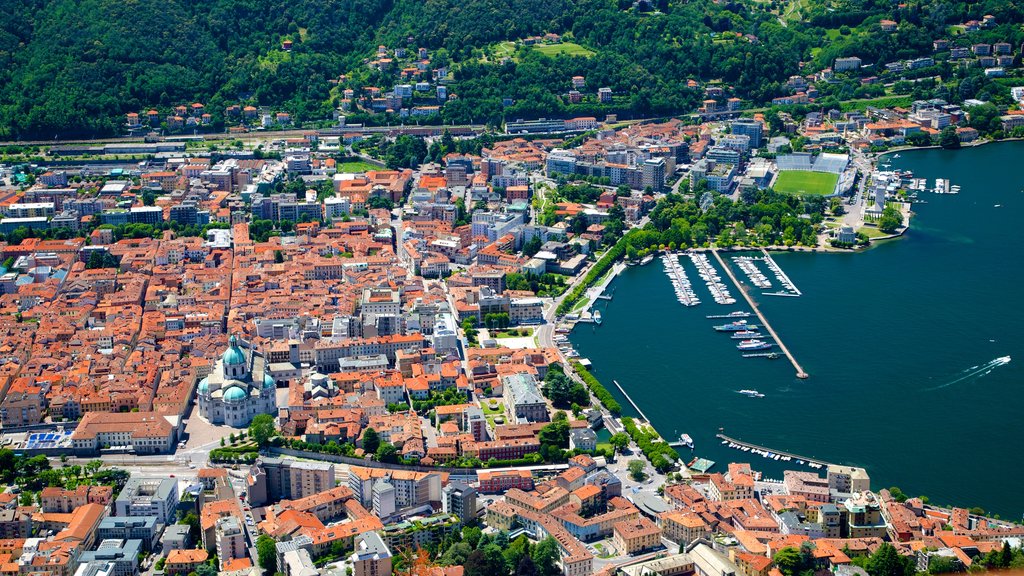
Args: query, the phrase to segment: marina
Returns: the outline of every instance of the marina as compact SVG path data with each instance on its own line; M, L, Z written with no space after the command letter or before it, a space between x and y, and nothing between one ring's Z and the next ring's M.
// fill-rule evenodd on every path
M767 250L762 249L763 257L762 259L768 267L771 272L773 273L783 289L783 292L769 293L765 293L765 295L787 296L801 296L802 293L795 285L771 256Z
M666 274L670 279L678 301L685 306L689 307L699 305L700 301L693 290L690 282L677 256L667 253L662 258Z
M718 304L725 305L737 303L733 297L717 272L710 262L707 255L703 253L691 253L689 256L692 262L697 268L699 275L705 282L714 299ZM719 257L720 264L724 267L725 265Z
M1024 313L1013 303L1023 275L1012 266L1017 214L1024 199L1020 174L1004 170L1024 155L1024 142L1004 142L951 152L940 149L905 152L892 168L927 179L929 189L937 176L963 186L959 195L921 194L928 200L915 215L912 233L897 241L881 242L857 255L795 251L770 254L803 293L802 297L762 297L729 259L737 255L763 256L753 251L721 253L787 347L811 378L800 382L778 347L760 353L777 353L779 360L760 357L742 359L729 335L714 336L709 325L730 323L733 318L694 321L693 310L681 306L668 286L661 265L635 266L616 280L615 299L604 312L604 324L596 332L588 328L574 331L570 338L580 353L594 361L594 376L606 383L629 416L637 415L610 381L617 378L667 441L674 440L673 428L692 435L699 456L723 464L750 458L713 437L721 426L732 437L825 461L866 467L880 487L895 485L942 502L963 502L1019 518L1024 500L1015 483L1024 465L1012 459L1004 464L988 441L993 433L970 428L909 450L881 451L877 447L888 439L934 434L934 420L906 417L917 413L947 413L954 406L971 406L1017 435L1020 431L1019 383L1024 376L1024 363L1011 362L994 370L977 372L986 362L1011 354L1016 361L1024 336L998 327L993 317L1012 323L1024 320ZM949 452L980 454L1009 471L993 475L985 485L968 481L978 473L973 467L949 466ZM879 337L878 317L905 328L898 346L874 347L843 359L836 353L856 342L872 342ZM705 306L699 317L751 310L738 293L735 306L716 306L700 285L693 285ZM780 478L784 467L814 472L810 467L755 456L766 476ZM870 315L862 321L845 322L839 313L859 302L870 303ZM829 414L810 425L798 418L779 417L786 413L812 413L827 404ZM734 392L742 388L756 388L767 397L753 400ZM692 282L699 282L686 258L680 258ZM864 402L853 398L881 398L866 412ZM935 333L949 339L937 354ZM842 340L825 343L841 324ZM965 273L948 274L951 262ZM689 450L679 449L685 462L692 460ZM773 276L761 262L756 264L776 284ZM763 324L752 314L749 323Z
M779 337L748 293L740 287L740 291L752 309L785 356L789 359L796 371L796 376L801 379L805 379L809 376L803 369ZM784 286L787 282L796 291L795 285L793 285L766 251L765 252L766 262L770 262L769 266L785 279ZM715 250L712 252L734 283L739 286L737 281L730 268L727 267L718 252Z
M748 256L735 256L731 259L740 268L755 287L762 289L768 289L772 287L772 284L768 277L759 270L754 262L755 258Z
M789 462L794 461L798 464L809 466L811 468L818 469L832 465L826 461L777 450L743 441L730 437L720 432L716 437L722 440L722 444L728 447L742 451L760 455L765 458Z

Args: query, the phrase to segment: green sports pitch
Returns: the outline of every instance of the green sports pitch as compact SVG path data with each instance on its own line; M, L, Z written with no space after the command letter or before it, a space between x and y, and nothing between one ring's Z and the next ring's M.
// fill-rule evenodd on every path
M833 173L797 170L787 170L779 173L774 186L775 191L789 194L810 195L829 195L834 192L839 176Z

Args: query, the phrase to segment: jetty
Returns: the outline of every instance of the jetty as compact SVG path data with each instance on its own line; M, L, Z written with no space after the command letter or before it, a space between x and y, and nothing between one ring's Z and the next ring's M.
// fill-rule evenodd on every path
M774 260L766 249L762 248L762 252L764 256L764 261L768 267L776 276L780 281L784 288L791 290L792 293L773 293L769 295L777 295L798 296L802 295L802 293Z
M744 312L739 313L733 312L735 313L726 314L706 315L705 317L708 319L724 319L743 318L748 318L751 314Z
M795 358L766 319L756 303L746 290L741 286L730 268L721 257L717 250L712 250L712 252L728 276L737 287L765 328L778 345L783 354L788 358L796 371L796 376L802 379L806 379L809 375L804 371Z
M815 468L826 467L834 464L823 460L799 455L766 447L733 438L722 433L717 433L716 437L724 441L731 443L734 447L742 449L744 448L762 453L769 453L796 460L802 461Z
M650 423L650 421L635 402L632 399L624 389L617 381L613 379L612 381L619 390L636 411L646 423Z

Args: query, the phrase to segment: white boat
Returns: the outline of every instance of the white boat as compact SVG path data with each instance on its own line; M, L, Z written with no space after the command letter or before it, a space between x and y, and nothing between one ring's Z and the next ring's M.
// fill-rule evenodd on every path
M596 324L601 324L602 322L602 316L600 311L596 310L595 310L593 314L593 319Z
M760 393L756 390L745 389L737 392L749 397L761 398L764 397L764 394Z

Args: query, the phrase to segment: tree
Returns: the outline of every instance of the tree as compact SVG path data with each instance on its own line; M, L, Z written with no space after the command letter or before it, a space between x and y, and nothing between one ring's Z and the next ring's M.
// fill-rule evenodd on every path
M381 442L379 435L372 427L367 427L364 432L361 439L362 447L367 454L375 454L380 446Z
M540 250L542 246L542 242L540 236L534 236L523 245L522 252L527 256L531 257L537 254Z
M956 149L960 148L960 141L954 126L947 126L941 133L939 142L942 147L946 149Z
M871 576L912 576L915 572L913 558L901 556L892 544L885 542L872 554L868 560L866 569Z
M536 567L538 576L558 576L561 572L557 564L560 557L558 543L553 538L549 536L537 544L532 553L532 559Z
M798 549L788 546L781 549L774 555L773 559L776 565L785 576L794 576L798 574L801 568L801 556Z
M218 573L217 568L209 564L202 564L196 567L195 572L198 576L217 576Z
M254 417L249 427L249 436L258 446L262 447L267 445L269 441L276 433L274 418L268 414L259 414Z
M397 463L399 454L397 448L389 442L381 442L378 448L375 452L376 459L380 462L393 463Z
M884 209L881 217L878 222L878 227L882 232L891 233L889 234L896 232L903 224L903 219L902 215L898 209L891 206L889 206Z
M190 512L181 517L180 524L187 525L189 528L190 539L197 542L200 537L200 522L198 517L194 512Z
M612 435L609 439L610 444L618 451L622 453L628 445L630 440L628 435L624 432L620 432Z
M644 469L645 469L645 465L643 461L635 458L628 463L627 467L631 477L636 481L642 480L645 476Z
M265 572L273 574L277 571L276 548L275 540L266 534L262 534L257 538L256 545L259 563Z
M508 570L500 547L494 544L488 544L482 548L473 551L467 558L464 568L465 576L504 576L508 574Z
M539 576L539 571L535 563L529 555L524 555L520 561L515 572L516 576Z
M443 566L460 566L465 564L469 556L473 551L473 546L466 542L457 542L448 548L438 559L438 563Z
M277 263L283 263L284 261L284 255L282 251L280 250L274 250L274 262Z

